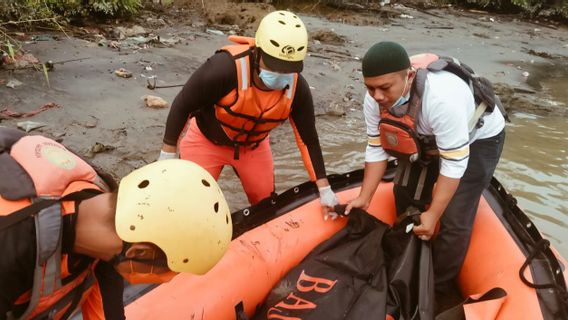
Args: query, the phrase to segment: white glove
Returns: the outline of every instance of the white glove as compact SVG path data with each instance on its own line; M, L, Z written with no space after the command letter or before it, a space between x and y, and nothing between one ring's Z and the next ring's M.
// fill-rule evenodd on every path
M331 217L332 220L334 220L338 217L337 213L333 212L335 205L336 205L340 204L335 194L331 188L330 186L328 186L324 187L318 188L320 196L320 202L323 208L324 207L329 207L330 211L324 216L324 220L326 220Z
M158 160L159 161L169 159L176 159L178 158L177 153L166 152L162 150L160 150L160 154Z

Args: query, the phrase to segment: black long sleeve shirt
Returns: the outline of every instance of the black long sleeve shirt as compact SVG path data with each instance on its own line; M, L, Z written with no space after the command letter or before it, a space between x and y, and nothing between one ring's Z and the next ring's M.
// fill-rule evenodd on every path
M190 116L195 116L199 128L208 139L217 144L232 146L233 144L224 132L215 117L215 104L222 98L236 88L238 84L237 71L234 60L227 52L221 51L212 56L194 72L185 85L175 98L167 119L165 135L163 140L165 144L176 145L179 137L186 123ZM290 116L301 139L307 149L317 179L324 178L326 174L322 153L315 125L315 119L313 101L309 86L305 78L299 75Z

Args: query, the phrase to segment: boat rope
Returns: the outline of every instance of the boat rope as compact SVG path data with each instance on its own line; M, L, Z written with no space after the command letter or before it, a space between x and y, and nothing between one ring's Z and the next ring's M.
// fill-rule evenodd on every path
M532 283L525 277L524 273L526 269L531 263L534 259L539 253L544 253L550 246L550 242L545 239L541 239L534 246L532 251L529 255L526 260L520 268L519 273L520 278L524 284L532 288L537 289L552 289L556 290L560 297L561 302L563 303L565 307L568 306L568 293L566 288L556 283L540 284Z

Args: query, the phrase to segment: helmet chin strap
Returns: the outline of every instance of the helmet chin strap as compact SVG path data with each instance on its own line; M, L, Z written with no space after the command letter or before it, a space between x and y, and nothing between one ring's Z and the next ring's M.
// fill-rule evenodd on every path
M258 81L261 81L260 85L264 85L265 84L258 77L261 71L260 65L261 55L261 50L263 49L257 48L256 48L254 52L254 57L253 70L254 74L252 77L252 83L258 86L259 85Z
M254 52L254 70L257 75L260 71L260 62L262 53L260 48L256 48Z
M151 260L144 260L128 259L130 267L130 273L136 273L137 271L135 270L133 262L135 261L140 262L149 261ZM146 273L153 274L154 268L154 263L150 263L150 272L144 272ZM155 260L156 251L154 250L153 249L152 260L150 261L154 262ZM148 265L149 264L145 263L146 264Z
M156 251L155 247L152 251L152 258L148 259L130 258L126 257L126 251L134 244L123 241L123 247L120 253L114 256L109 262L110 264L115 265L125 261L129 261L131 272L135 272L133 262L138 262L143 263L147 265L150 265L151 269L150 273L154 273L153 272L155 266L162 267L168 267L167 260L156 260Z
M127 260L126 256L126 252L132 245L133 244L123 241L122 242L122 248L120 252L112 257L109 261L110 264L115 265L116 265L121 262Z

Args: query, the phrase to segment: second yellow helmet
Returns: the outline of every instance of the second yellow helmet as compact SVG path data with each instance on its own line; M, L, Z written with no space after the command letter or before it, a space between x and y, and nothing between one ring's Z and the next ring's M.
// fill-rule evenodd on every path
M220 260L228 248L232 235L232 224L230 210L221 190L213 177L204 169L192 162L178 159L170 159L152 163L134 171L122 179L119 186L115 222L116 231L121 239L129 243L148 242L155 244L166 254L168 266L172 271L204 274Z
M284 68L289 70L279 70L277 66L274 71L287 71L300 72L303 67L303 61L307 55L308 39L308 34L304 24L300 18L294 13L287 11L275 11L265 16L261 21L257 30L255 37L256 46L261 49L264 54L262 58L268 58L269 61L265 61L268 67L275 64L272 58L280 60L279 66L286 66Z

